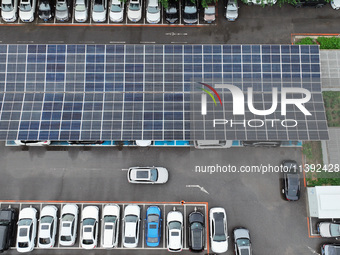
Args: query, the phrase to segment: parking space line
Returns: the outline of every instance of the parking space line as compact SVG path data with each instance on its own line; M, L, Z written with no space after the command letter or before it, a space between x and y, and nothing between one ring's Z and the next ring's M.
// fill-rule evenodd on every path
M163 248L165 248L165 241L166 243L165 239L166 231L166 227L165 212L165 203L163 206L163 225L162 223L163 227Z
M320 235L316 235L312 234L310 224L311 226L311 218L309 217L307 217L308 234L309 238L321 238L321 237Z
M81 248L82 230L82 214L84 206L83 202L82 204L81 202L81 211L78 213L80 214L79 217L80 218L79 225L80 225L79 228L79 233L80 231L79 236L79 241L78 248Z
M184 208L184 220L183 218L184 224L184 232L183 230L184 236L184 248L188 248L186 246L186 204L183 204Z
M143 219L141 219L142 224L141 222L142 227L141 225L142 233L142 242L143 240L142 245L143 250L144 248L144 243L145 239L144 238L144 234L146 230L144 229L145 221L144 223ZM143 212L145 212L145 204L143 204Z

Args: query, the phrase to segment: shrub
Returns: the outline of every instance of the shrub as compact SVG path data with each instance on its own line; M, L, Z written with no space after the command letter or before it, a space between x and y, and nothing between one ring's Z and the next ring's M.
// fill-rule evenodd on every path
M340 49L340 38L334 37L319 37L318 36L317 41L320 45L320 49Z
M308 37L304 37L306 38L303 38L294 44L301 45L312 45L316 44L316 43L313 38Z

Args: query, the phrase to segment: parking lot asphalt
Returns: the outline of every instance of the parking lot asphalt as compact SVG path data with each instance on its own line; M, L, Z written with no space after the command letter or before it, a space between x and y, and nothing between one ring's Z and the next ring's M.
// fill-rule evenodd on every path
M295 8L287 4L281 7L277 5L270 7L250 6L240 3L239 18L234 22L228 22L224 16L224 1L218 2L218 17L215 25L197 26L146 25L140 24L131 26L123 24L122 25L98 26L92 24L88 24L65 26L63 24L56 26L40 26L36 24L25 24L17 26L9 25L4 24L0 26L0 39L1 43L64 43L68 44L77 43L101 44L120 43L134 44L145 43L168 44L172 43L189 44L193 43L208 44L221 44L225 43L230 44L285 44L290 43L291 37L291 33L339 33L338 23L340 15L340 11L333 10L329 4L320 9L310 8Z
M301 148L277 148L273 149L259 148L236 148L216 150L199 150L191 148L125 148L121 151L116 148L89 148L52 147L42 148L6 147L2 144L0 148L0 200L7 200L110 201L122 201L179 202L183 200L187 202L207 202L209 207L220 206L224 207L228 213L229 245L228 254L233 254L232 228L243 226L250 230L254 254L261 254L298 255L318 253L321 240L308 238L306 210L306 190L302 187L302 196L298 202L287 202L282 199L280 188L280 173L274 173L210 173L197 172L199 167L212 166L234 166L239 170L241 166L264 165L278 166L284 159L294 159L301 165ZM126 168L133 166L154 166L165 166L169 171L169 182L163 185L135 185L127 183ZM130 250L119 249L114 254L169 254L165 251L139 250L135 252ZM34 254L79 254L79 250L55 250L47 252L43 250L36 250ZM98 250L87 252L91 254L107 254L111 251ZM187 250L181 254L191 254ZM8 254L15 254L15 249ZM199 185L199 187L193 187L188 185Z

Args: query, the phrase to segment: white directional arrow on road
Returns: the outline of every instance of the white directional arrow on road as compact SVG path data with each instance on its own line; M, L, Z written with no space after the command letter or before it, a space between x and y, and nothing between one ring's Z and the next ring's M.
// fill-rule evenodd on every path
M194 188L199 188L201 191L206 193L209 194L209 193L205 188L200 186L201 185L186 185L186 187L187 187L191 188L189 187Z
M168 32L170 33L165 33L165 35L174 36L186 36L189 34L187 33L182 33Z

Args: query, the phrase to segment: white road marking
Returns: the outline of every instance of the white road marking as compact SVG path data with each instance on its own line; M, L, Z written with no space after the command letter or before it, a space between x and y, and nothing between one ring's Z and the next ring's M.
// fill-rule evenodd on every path
M141 41L140 40L140 44L155 44L155 42Z
M130 169L122 169L122 171L128 171Z
M209 194L209 193L205 188L200 186L201 185L186 185L186 187L193 188L199 188L201 191L206 193Z
M16 41L19 43L33 43L35 41Z
M317 254L319 255L321 254L315 251L315 250L308 246L307 247L313 254Z
M170 33L165 33L165 35L172 36L186 36L189 34L187 33L182 33L168 32Z
M64 41L48 41L48 43L64 43Z
M187 44L187 42L170 42L173 44Z
M115 44L125 44L125 41L111 41L108 43Z

